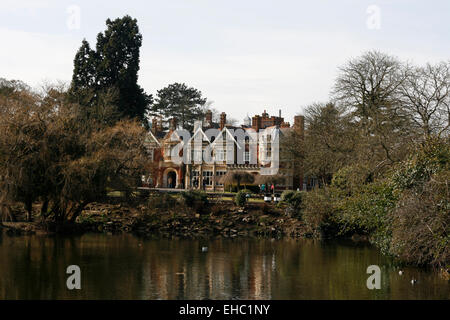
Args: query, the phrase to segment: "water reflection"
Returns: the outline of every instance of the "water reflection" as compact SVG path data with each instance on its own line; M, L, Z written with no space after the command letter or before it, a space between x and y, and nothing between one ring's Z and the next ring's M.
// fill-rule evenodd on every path
M128 235L112 236L92 234L79 237L10 237L0 234L0 299L448 299L450 295L449 283L437 277L434 273L412 268L406 270L402 277L389 260L372 247L360 244L312 241L287 239L281 240L258 239L244 240L240 239L190 240L145 240ZM82 271L82 290L66 290L66 267L72 264L79 265ZM366 267L372 264L378 264L382 270L382 290L368 290L366 286ZM419 280L413 287L409 281L413 277ZM206 253L200 249L205 246L209 248Z

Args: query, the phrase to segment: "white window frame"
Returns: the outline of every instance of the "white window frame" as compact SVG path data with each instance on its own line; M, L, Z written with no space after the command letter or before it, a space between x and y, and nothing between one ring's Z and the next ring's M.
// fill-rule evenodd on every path
M213 171L205 170L202 174L203 178L203 182L205 182L206 180L205 186L212 186L213 184Z
M223 186L223 184L219 182L218 182L220 178L226 174L226 171L220 170L218 171L216 171L216 186Z

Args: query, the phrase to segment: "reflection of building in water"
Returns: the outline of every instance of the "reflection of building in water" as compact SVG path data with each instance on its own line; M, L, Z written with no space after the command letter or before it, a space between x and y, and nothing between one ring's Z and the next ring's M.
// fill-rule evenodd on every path
M265 255L252 258L252 262L251 271L249 279L249 299L271 299L271 260Z
M231 248L224 250L220 248L215 249L215 244L211 244L208 253L201 253L196 246L189 246L178 248L169 256L157 255L149 255L142 275L143 285L141 296L144 299L229 299L237 297L241 299L270 299L272 295L272 272L274 272L273 255L264 255L252 246L240 246L236 243L231 244Z

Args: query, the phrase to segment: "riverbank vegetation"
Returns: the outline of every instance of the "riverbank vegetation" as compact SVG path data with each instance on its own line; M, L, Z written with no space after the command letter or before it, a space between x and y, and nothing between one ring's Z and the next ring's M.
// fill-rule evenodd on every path
M359 234L365 235L384 252L408 263L448 268L450 261L450 195L449 191L450 159L449 129L450 113L450 65L444 62L422 67L415 67L379 52L369 52L342 67L333 90L333 100L328 103L312 105L306 108L306 128L303 140L294 133L285 148L303 165L306 175L315 178L318 183L312 191L303 193L301 208L297 209L312 233L318 236L331 237ZM303 141L299 146L291 141Z

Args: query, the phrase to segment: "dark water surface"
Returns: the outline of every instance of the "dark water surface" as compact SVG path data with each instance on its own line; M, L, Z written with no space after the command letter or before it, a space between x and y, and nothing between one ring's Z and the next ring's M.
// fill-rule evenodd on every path
M398 275L398 268L375 248L365 244L356 244L352 242L328 242L286 239L281 240L257 239L171 240L166 239L146 240L129 235L113 235L91 234L74 237L52 237L32 236L10 237L0 233L0 299L248 299L450 299L450 284L430 271L406 267L402 276ZM78 265L81 269L81 290L68 290L66 286L66 268L70 265ZM366 286L368 265L378 265L381 269L381 290L368 290ZM419 280L414 286L410 282L412 278ZM208 247L208 252L202 252L202 247Z

